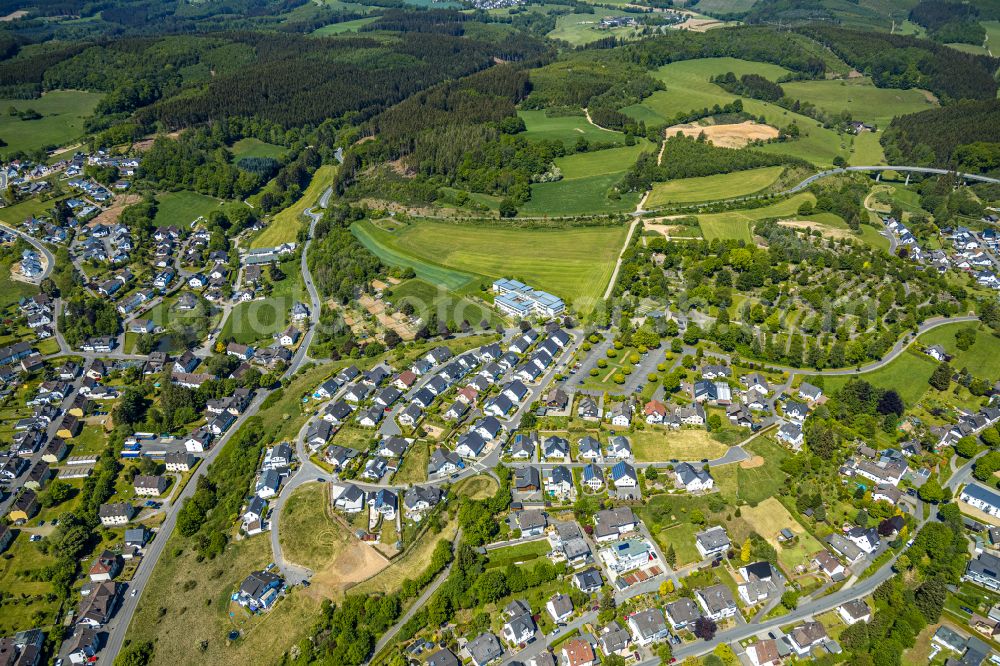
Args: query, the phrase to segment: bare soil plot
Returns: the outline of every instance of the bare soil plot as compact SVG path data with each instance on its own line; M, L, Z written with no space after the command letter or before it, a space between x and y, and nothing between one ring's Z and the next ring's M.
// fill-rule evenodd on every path
M378 574L389 566L389 560L375 549L351 536L349 541L327 566L316 572L308 589L309 594L319 599L341 597L349 588Z
M679 29L684 29L696 32L704 32L710 29L718 27L721 27L726 24L722 21L714 19L689 18L676 26Z
M92 227L99 224L108 225L114 224L118 219L122 212L126 207L137 203L141 200L141 196L134 194L128 194L128 195L117 197L114 205L104 210L89 222L87 226Z
M744 469L750 469L759 467L765 465L765 459L760 456L753 456L751 459L744 460L739 463L740 467Z
M405 341L409 341L414 339L416 334L416 327L411 324L408 317L400 313L394 313L390 314L386 313L385 305L384 301L375 299L369 295L365 294L358 299L359 304L363 307L371 314L375 316L384 327L393 329Z
M770 125L760 124L753 121L746 121L742 123L713 125L700 125L696 123L689 123L671 126L666 131L668 136L672 136L679 132L690 137L697 137L703 133L716 147L735 148L740 148L755 140L768 140L778 137L778 130Z
M836 239L856 238L856 236L847 229L841 229L813 221L803 220L780 220L777 224L799 230L813 229L821 231L824 235Z

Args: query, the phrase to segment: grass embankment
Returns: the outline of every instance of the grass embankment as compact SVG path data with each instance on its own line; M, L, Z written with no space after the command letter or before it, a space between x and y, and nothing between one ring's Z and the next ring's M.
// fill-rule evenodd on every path
M305 211L315 205L319 200L323 192L332 184L336 171L336 167L332 165L321 165L313 175L311 181L300 199L290 206L276 214L268 225L251 241L251 248L272 247L283 243L295 241L299 230L303 225Z

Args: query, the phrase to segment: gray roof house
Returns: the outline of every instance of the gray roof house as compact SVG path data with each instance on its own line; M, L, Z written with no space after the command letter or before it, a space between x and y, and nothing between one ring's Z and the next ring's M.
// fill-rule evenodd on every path
M503 651L499 641L496 636L487 632L480 635L471 641L466 646L475 666L484 666L502 655Z

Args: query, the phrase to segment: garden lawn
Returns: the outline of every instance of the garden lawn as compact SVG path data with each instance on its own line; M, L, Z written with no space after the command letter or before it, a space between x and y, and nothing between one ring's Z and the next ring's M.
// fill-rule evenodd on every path
M755 506L741 506L741 517L777 550L779 561L788 573L793 571L796 566L807 562L811 555L822 549L821 545L788 511L776 498L769 497ZM786 527L799 537L795 543L787 547L776 539L780 531Z
M877 88L867 76L853 79L802 81L783 83L782 87L788 97L813 103L822 110L832 114L849 113L854 119L875 124L881 128L887 125L894 116L910 114L938 106L924 91L917 89L905 89Z
M934 360L916 351L909 349L882 368L857 375L841 375L824 377L826 393L832 393L838 390L852 377L857 376L880 388L897 390L907 406L911 406L918 402L929 387L927 383L937 364Z
M286 279L274 284L271 295L265 299L239 303L234 306L226 320L219 337L222 341L231 339L240 344L250 344L259 340L270 340L274 334L284 330L288 324L288 315L293 302L306 300L301 283L301 276L297 257L281 263L281 269L286 275Z
M421 483L427 481L427 466L429 459L430 451L428 443L421 441L415 441L403 457L402 463L393 478L394 483L402 485Z
M644 208L651 209L673 203L706 202L754 194L772 185L782 173L783 167L775 166L710 176L680 179L661 183L654 183L650 194Z
M419 221L394 232L381 231L364 222L353 228L376 238L379 244L401 258L400 265L426 264L446 267L439 281L415 268L420 276L432 283L440 283L453 288L457 280L451 270L481 276L487 281L502 277L514 277L534 287L554 293L579 311L588 312L605 289L628 228L624 226L576 227L557 229L529 229ZM405 263L407 257L415 258Z
M624 137L622 133L597 127L587 121L585 115L571 116L560 116L548 117L545 110L523 110L518 112L519 116L524 120L526 127L525 137L534 140L560 140L568 147L575 145L577 139L581 136L592 142L607 142L624 143Z
M29 542L29 533L21 531L0 560L0 587L10 598L4 604L0 613L0 631L5 635L10 636L17 632L45 625L54 621L58 608L58 601L47 602L45 596L52 593L52 586L43 574L38 581L30 581L30 574L54 563L56 558L41 553L34 543Z
M801 193L768 206L753 209L729 211L698 216L699 225L706 240L721 239L731 239L751 241L751 227L754 222L768 218L789 217L795 216L799 206L806 201L815 202L815 197L810 193Z
M488 551L487 568L504 567L512 564L519 565L545 556L552 550L547 538Z
M92 114L103 94L68 90L46 92L39 99L0 99L0 138L7 144L0 152L4 156L19 151L31 152L38 149L59 147L81 137L85 132L83 119ZM44 116L37 120L22 120L18 117L9 115L7 111L11 106L21 112L31 108Z
M287 208L274 215L270 223L251 241L251 248L273 247L283 243L295 241L299 230L302 226L304 212L316 204L324 191L332 184L336 171L336 167L332 165L321 165L313 175L311 181L300 199Z
M210 196L191 191L179 191L175 192L167 192L157 195L157 212L153 223L158 226L176 226L186 230L194 220L202 216L206 216L213 211L221 208L223 202Z
M675 459L682 460L700 460L704 458L713 459L722 457L730 447L712 439L706 429L684 428L677 430L669 430L662 428L651 428L626 435L631 439L635 459L640 462L663 462Z
M444 288L436 286L418 278L414 278L392 288L392 302L397 306L407 301L414 306L414 314L426 322L432 313L436 313L439 321L447 322L451 321L458 322L467 321L475 327L484 319L492 323L498 321L498 317L489 309Z
M1000 338L992 334L989 329L973 322L948 324L933 329L921 335L918 340L920 345L925 346L940 345L954 357L949 363L957 370L968 368L975 376L993 380L1000 378ZM955 334L962 330L970 327L977 328L975 343L966 351L959 350L956 344Z
M255 138L246 138L238 141L229 148L233 154L234 162L244 158L268 158L279 159L286 153L286 148L282 146L265 142Z
M39 293L39 289L36 285L18 280L12 278L11 267L21 259L10 251L7 256L0 259L0 310L19 302L21 298L34 296Z

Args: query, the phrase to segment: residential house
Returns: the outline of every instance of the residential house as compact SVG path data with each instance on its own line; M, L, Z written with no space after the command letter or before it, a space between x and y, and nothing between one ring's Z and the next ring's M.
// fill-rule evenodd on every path
M121 503L109 503L101 504L99 508L99 518L102 525L106 527L113 527L127 524L132 518L136 510L131 503Z
M703 558L709 558L719 556L728 551L731 546L730 540L724 528L720 526L715 526L695 534L696 546Z
M439 447L432 452L428 463L428 476L433 477L438 475L443 476L449 475L458 471L464 468L464 463L461 457L458 453Z
M735 616L737 611L737 606L728 587L723 584L718 584L695 591L695 598L704 611L705 616L716 621Z
M474 666L485 666L491 662L500 658L503 654L503 650L499 641L495 635L487 632L480 635L467 643L466 648L472 660Z
M994 591L1000 591L1000 557L990 552L984 551L975 558L969 561L961 579L975 583Z
M633 407L631 401L627 400L613 406L611 412L611 421L612 425L623 427L629 426L631 422L633 414Z
M869 622L872 615L872 610L863 599L856 599L847 602L838 607L837 612L846 624L851 625L861 622Z
M569 596L565 594L559 593L549 599L546 605L546 609L555 623L562 623L567 621L573 615L573 604Z
M515 513L516 524L521 533L522 538L534 537L543 534L547 525L546 515L540 510L523 510Z
M116 577L124 565L121 555L104 550L97 558L90 568L88 573L90 580L94 582L109 581Z
M676 465L674 470L677 486L691 492L704 492L714 489L714 480L708 471L695 467L689 463L686 462Z
M357 513L363 510L366 503L366 496L364 491L354 484L349 484L345 486L333 486L331 490L331 495L335 508L346 513Z
M632 455L632 451L631 444L628 438L622 435L614 435L609 438L606 450L606 457L611 460L617 460L622 461L631 459Z
M629 655L631 651L630 647L632 640L630 633L615 621L613 621L601 630L598 640L600 646L603 652L607 655L617 655L623 657Z
M813 649L823 644L828 640L828 635L823 624L817 621L810 621L796 627L788 634L788 643L799 658L804 658L810 655Z
M756 642L747 647L746 653L749 660L753 666L778 666L782 663L776 641L773 639L758 639Z
M601 417L601 411L598 406L596 401L591 396L583 396L577 406L577 416L585 420L592 421L598 421Z
M574 498L576 494L572 473L568 467L560 465L549 470L549 474L545 482L545 489L549 496L559 498L565 500Z
M539 472L536 467L528 466L527 467L517 468L514 471L514 491L522 493L529 493L536 492L541 489L541 484Z
M503 626L503 636L508 643L515 645L529 642L533 640L536 629L529 605L521 600L514 600L505 607L504 614L506 621Z
M604 583L603 577L598 569L592 567L574 574L572 579L573 585L583 592L588 594L592 594L600 590Z
M166 470L170 472L187 472L194 468L197 461L196 457L190 453L186 452L168 452L164 459Z
M568 460L570 456L570 448L569 443L566 439L556 436L550 436L544 440L542 447L542 456L548 460Z
M582 471L582 483L594 492L600 491L605 485L604 475L600 467L592 463L586 465Z
M759 561L742 566L738 571L744 582L738 585L738 593L741 599L748 605L754 605L765 601L769 598L780 593L779 576L768 561Z
M612 482L616 489L621 490L629 490L637 488L638 484L638 477L635 468L624 460L614 465L611 470Z
M241 584L237 596L238 603L252 611L266 610L274 603L284 583L280 577L271 571L256 571L249 574Z
M631 507L624 506L598 511L594 517L594 537L598 543L615 540L625 535L635 531L638 521Z
M593 647L588 641L581 637L575 637L561 644L561 654L566 666L593 666L598 663L596 654Z
M628 617L627 623L631 632L634 642L642 647L667 638L669 634L664 615L662 610L658 608L651 608L634 613Z
M670 622L672 627L677 630L694 624L701 615L699 608L691 598L683 597L676 601L666 604L665 609L666 615Z

